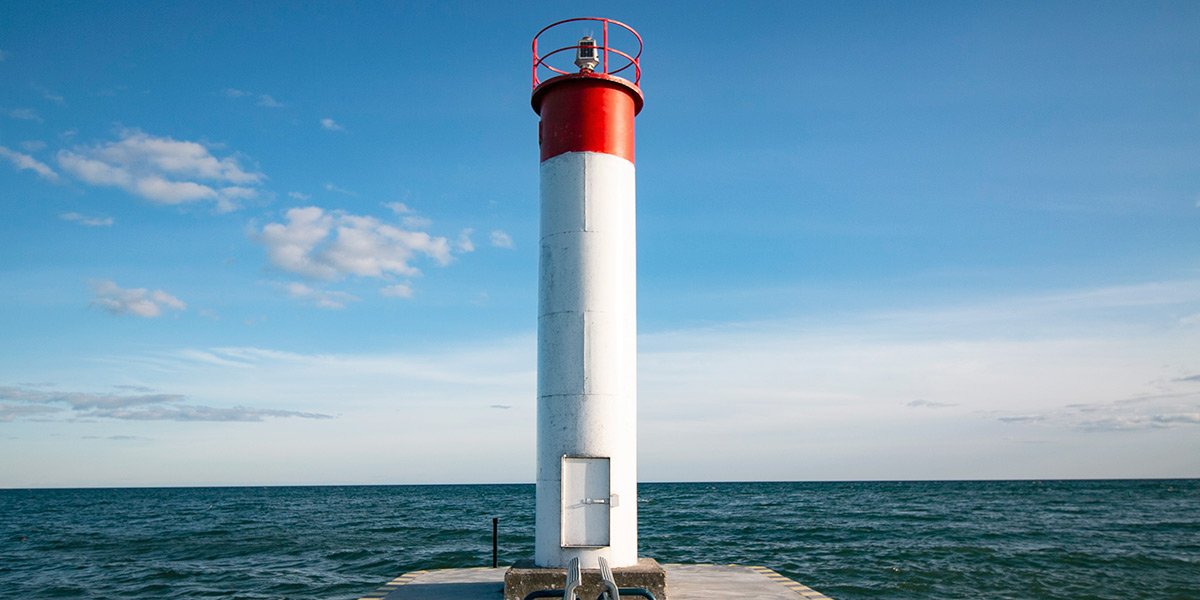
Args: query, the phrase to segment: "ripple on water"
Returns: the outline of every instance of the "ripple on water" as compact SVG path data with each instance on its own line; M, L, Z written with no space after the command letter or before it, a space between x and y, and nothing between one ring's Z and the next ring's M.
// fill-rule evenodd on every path
M1117 482L963 482L648 484L639 489L640 553L668 562L764 564L841 600L873 598L968 598L1061 599L1133 597L1200 598L1200 481L1178 480ZM0 490L0 589L12 598L121 597L355 598L404 571L491 564L491 517L500 517L502 563L533 555L533 485L93 490Z

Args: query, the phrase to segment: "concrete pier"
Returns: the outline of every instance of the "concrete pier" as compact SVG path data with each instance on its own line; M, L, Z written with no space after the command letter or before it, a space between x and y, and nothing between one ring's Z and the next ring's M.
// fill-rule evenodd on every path
M689 564L663 564L667 577L667 600L831 600L826 596L764 567L733 565ZM495 568L469 568L424 570L407 573L389 582L373 593L363 596L360 600L498 600L503 598L504 576L509 567Z

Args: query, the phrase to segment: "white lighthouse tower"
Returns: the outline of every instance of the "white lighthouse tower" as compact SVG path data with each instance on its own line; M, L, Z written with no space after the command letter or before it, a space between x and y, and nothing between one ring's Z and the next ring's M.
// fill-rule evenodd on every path
M540 117L540 247L538 319L537 448L535 563L538 567L561 567L577 556L583 568L596 568L601 556L614 568L637 565L636 290L634 121L644 102L639 88L641 37L623 23L597 17L563 20L545 28L533 39L533 109ZM538 40L551 31L563 32L566 23L601 29L597 36L539 53ZM610 29L635 45L622 51L609 45Z

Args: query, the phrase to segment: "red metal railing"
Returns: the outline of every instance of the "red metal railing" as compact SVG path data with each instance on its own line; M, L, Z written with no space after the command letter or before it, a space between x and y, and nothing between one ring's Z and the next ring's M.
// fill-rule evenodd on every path
M611 19L596 17L581 17L559 21L546 26L535 35L532 42L533 63L532 68L532 84L535 89L541 82L539 78L539 68L544 68L557 75L568 75L572 72L557 68L545 61L556 54L584 47L579 45L573 45L557 48L543 55L539 55L538 44L540 36L550 30L566 23L585 21L596 21L602 23L602 36L601 45L594 47L603 53L601 74L614 76L632 67L634 71L633 84L637 85L640 81L641 71L639 62L643 47L642 37L628 25ZM618 49L609 47L609 24L615 25L629 32L637 40L637 52L632 56ZM609 58L610 52L628 61L618 68L610 71Z

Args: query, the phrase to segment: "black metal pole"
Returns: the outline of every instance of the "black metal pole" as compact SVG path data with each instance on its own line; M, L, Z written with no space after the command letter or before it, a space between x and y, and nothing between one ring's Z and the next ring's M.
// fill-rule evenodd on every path
M493 517L492 522L492 568L498 568L498 518Z

